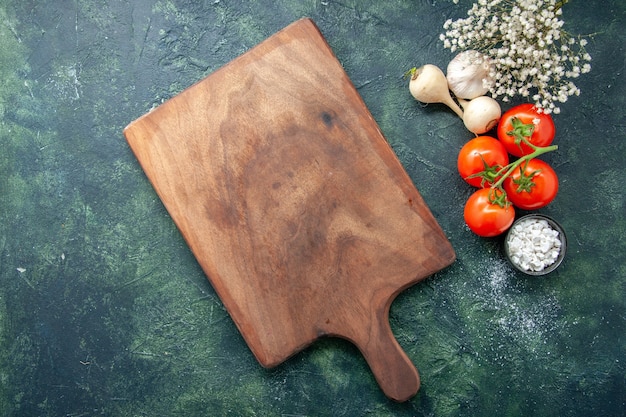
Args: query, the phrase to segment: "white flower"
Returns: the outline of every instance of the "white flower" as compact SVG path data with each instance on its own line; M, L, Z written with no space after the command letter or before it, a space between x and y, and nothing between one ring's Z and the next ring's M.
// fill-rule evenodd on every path
M531 96L536 105L547 113L560 111L555 103L565 102L569 96L578 95L581 91L569 80L591 70L591 57L585 50L588 41L579 37L574 37L562 29L563 25L561 5L567 1L547 0L478 0L467 12L467 17L456 20L447 19L444 25L445 33L439 37L445 48L453 51L474 49L489 55L493 60L495 71L490 93L493 98L501 97L505 100L516 95L526 97Z

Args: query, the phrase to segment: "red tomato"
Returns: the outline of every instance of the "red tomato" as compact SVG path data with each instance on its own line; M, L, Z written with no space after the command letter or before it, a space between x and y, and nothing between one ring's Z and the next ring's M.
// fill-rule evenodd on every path
M552 118L549 114L543 113L538 113L537 109L532 103L526 103L514 107L505 112L500 121L497 130L498 137L510 154L519 157L532 153L533 149L522 141L522 137L526 138L529 142L538 147L544 147L551 144L555 135L555 126Z
M478 136L465 144L460 150L457 161L457 165L459 173L466 182L475 187L489 187L496 179L498 170L509 163L509 158L506 150L503 144L495 138L487 136Z
M514 205L522 209L528 210L541 208L552 202L558 191L558 178L553 168L544 161L537 159L532 159L524 163L503 181L503 187L506 192L509 199Z
M464 218L466 223L471 230L478 235L484 237L493 237L501 234L509 228L514 221L515 213L514 207L506 199L502 192L496 189L487 188L483 188L476 191L467 201L464 210Z

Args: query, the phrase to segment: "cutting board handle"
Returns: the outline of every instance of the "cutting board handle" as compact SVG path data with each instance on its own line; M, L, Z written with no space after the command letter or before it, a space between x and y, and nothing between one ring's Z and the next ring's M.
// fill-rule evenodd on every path
M362 335L365 340L357 341L357 345L363 354L379 385L383 391L390 399L400 402L406 401L416 394L420 386L420 378L417 370L393 335L388 319L388 313L374 316L377 318L370 328L369 334Z

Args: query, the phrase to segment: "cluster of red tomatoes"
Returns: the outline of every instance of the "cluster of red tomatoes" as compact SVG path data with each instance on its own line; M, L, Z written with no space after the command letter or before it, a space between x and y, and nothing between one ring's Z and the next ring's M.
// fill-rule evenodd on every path
M558 189L558 178L553 168L545 162L536 157L542 154L554 150L557 146L550 146L554 138L555 130L554 122L549 114L541 113L531 104L523 104L514 107L504 113L497 127L497 139L490 136L478 136L465 144L459 153L457 164L460 175L471 185L478 188L467 201L464 210L464 219L469 228L479 236L488 237L496 236L507 230L516 218L514 206L524 210L538 209L550 203L556 196ZM509 155L515 158L511 163Z

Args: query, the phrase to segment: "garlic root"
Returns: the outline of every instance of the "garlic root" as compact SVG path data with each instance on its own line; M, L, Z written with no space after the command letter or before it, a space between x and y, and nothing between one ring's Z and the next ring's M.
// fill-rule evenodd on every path
M415 99L424 103L441 103L446 105L450 108L463 120L463 111L452 98L448 89L448 82L442 70L437 66L430 64L426 64L421 67L410 71L411 79L410 77L409 88L410 92Z

